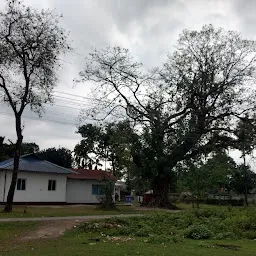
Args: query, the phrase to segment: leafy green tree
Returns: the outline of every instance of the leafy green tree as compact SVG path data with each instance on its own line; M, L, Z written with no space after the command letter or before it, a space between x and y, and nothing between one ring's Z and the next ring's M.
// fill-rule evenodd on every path
M115 183L114 181L107 178L105 178L100 181L103 182L102 187L103 193L103 197L100 197L98 198L100 202L100 207L104 209L111 209L116 208L116 207L115 203L113 199L113 195L114 191Z
M237 137L236 146L234 147L242 152L242 158L245 160L246 155L251 155L256 146L256 118L254 114L250 119L249 115L247 115L240 119L240 120L237 124L236 131L235 129L235 134Z
M197 207L199 207L199 203L198 199L202 198L209 193L218 193L222 188L229 192L230 192L232 188L231 181L231 177L235 174L237 170L237 166L234 160L224 152L215 152L205 163L200 160L191 162L187 162L187 165L183 165L178 172L179 186L180 193L183 189L184 192L187 189L192 192L192 193L196 198Z
M31 110L41 115L44 103L51 101L51 93L57 81L56 71L59 64L58 56L67 50L66 36L64 31L58 24L60 16L55 13L48 10L39 11L25 6L18 0L6 0L6 8L4 12L1 12L0 19L0 89L2 100L9 105L13 112L15 119L15 126L17 138L15 145L14 158L14 166L12 179L7 197L7 202L4 211L8 212L12 211L12 206L19 168L20 151L23 140L23 134L22 117L25 108L29 106Z
M250 167L243 164L242 164L238 166L237 170L233 175L231 179L231 187L239 194L244 194L245 201L245 205L248 206L248 194L250 190L256 187L256 175L252 170L251 172Z
M177 47L173 54L169 55L167 60L161 68L146 70L141 63L136 62L127 49L123 49L119 47L109 48L102 51L95 51L91 53L80 76L82 82L93 81L97 86L97 107L91 110L92 117L113 115L121 117L125 114L136 126L136 131L140 135L137 144L132 153L134 162L141 177L149 181L156 197L155 204L158 206L171 207L168 194L174 170L179 163L188 159L192 159L203 153L207 154L217 149L227 148L235 144L234 128L240 118L250 111L255 108L255 89L253 86L248 94L248 82L254 78L255 71L256 51L255 42L243 39L238 33L221 29L216 29L211 25L203 27L201 31L193 31L185 30L180 36Z
M5 159L13 158L15 153L15 144L11 143L13 142L5 143L4 142L4 137L2 137L2 143L0 146L0 161L7 160ZM37 153L39 150L39 146L35 143L29 143L23 142L21 145L20 154L23 155L33 153Z
M246 155L251 155L253 152L256 146L256 119L254 114L251 119L249 116L249 113L242 118L240 120L237 125L236 129L235 134L237 137L236 148L240 150L242 154L241 155L241 156L243 160L243 164L244 165L240 166L240 171L244 169L243 179L239 179L244 180L244 189L243 193L245 197L245 205L248 206L248 189L250 189L246 187L251 185L250 180L251 175L248 170L246 163ZM239 175L239 173L237 173L237 179L238 179ZM240 182L237 180L237 184Z
M39 152L37 155L46 160L53 163L63 167L66 168L70 168L72 167L73 159L71 150L68 149L63 147L59 148L58 148L52 147L54 148L49 148Z
M208 160L202 167L203 170L207 176L208 184L208 189L212 190L213 191L220 191L221 187L228 191L232 190L231 189L230 184L230 177L236 172L237 168L237 166L233 158L227 155L226 152L216 152L213 156L212 158L208 159Z
M135 141L137 137L130 126L129 122L123 121L124 122L113 123L109 123L104 126L102 125L100 126L89 124L79 127L78 131L82 136L83 138L80 143L76 145L74 150L75 156L76 161L80 166L90 168L94 163L97 166L102 163L109 163L111 167L112 173L115 177L120 177L131 168L132 162L131 153L131 149L133 145L133 141Z

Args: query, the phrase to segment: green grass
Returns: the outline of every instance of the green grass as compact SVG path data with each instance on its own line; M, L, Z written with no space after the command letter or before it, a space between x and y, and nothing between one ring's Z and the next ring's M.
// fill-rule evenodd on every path
M140 255L151 256L156 255L195 256L203 256L207 255L216 256L255 256L256 246L255 241L251 241L247 240L243 241L214 241L210 240L204 241L200 241L185 239L181 242L176 243L156 244L149 244L144 242L144 238L138 238L134 241L123 242L101 241L93 243L89 239L93 237L99 237L98 233L83 234L72 231L64 235L64 236L54 240L33 241L16 245L8 248L1 252L2 255L23 256L32 256L36 255L53 256L57 255L68 256L81 256L85 255L90 256L107 256L105 255L114 256L122 256L124 255L129 256Z
M2 222L4 223L0 223L0 256L2 252L9 248L11 248L16 244L15 240L16 242L17 237L27 232L29 232L35 230L39 224L39 222L11 222L6 223Z
M2 223L0 226L0 255L26 256L43 255L47 256L54 255L68 256L72 255L76 256L85 255L89 256L122 255L142 255L149 256L153 255L198 256L208 255L215 256L254 256L256 251L256 243L254 240L256 237L256 208L234 208L230 209L221 207L213 207L197 210L189 209L180 213L160 212L151 213L140 217L124 218L116 217L106 220L99 220L85 223L65 233L65 235L56 239L47 239L24 242L17 242L22 233L37 227L38 223ZM131 238L132 240L125 241L121 240L115 241L116 238Z
M103 210L99 208L96 206L72 206L50 207L38 207L28 206L27 209L27 213L24 213L24 206L14 206L13 210L14 211L10 213L6 213L0 212L0 214L0 218L14 218L41 217L47 217L70 216L77 216L100 215L112 215L125 214L140 213L140 211L134 209L133 207L129 206L118 206L116 209L112 210ZM0 208L0 211L3 209L4 208Z

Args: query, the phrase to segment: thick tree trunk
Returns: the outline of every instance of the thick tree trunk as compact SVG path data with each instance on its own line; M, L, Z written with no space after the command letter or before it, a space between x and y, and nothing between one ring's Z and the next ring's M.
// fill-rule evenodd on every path
M154 197L153 206L157 207L173 209L178 209L175 205L171 204L171 203L169 199L169 192L170 180L167 178L159 178L155 180L155 181L153 189Z
M16 121L16 128L17 140L15 145L14 160L14 166L13 170L11 183L7 197L7 200L6 205L4 209L4 212L10 212L12 211L13 201L17 180L19 167L20 153L20 151L23 139L22 133L21 122L21 117L20 115L16 115L15 117Z

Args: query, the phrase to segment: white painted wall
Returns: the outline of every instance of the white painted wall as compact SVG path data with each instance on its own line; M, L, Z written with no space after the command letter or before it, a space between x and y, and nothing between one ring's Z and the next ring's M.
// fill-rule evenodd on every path
M3 200L4 194L4 185L5 171L0 171L0 202L4 201Z
M81 180L71 179L67 179L67 193L66 200L67 198L67 203L99 203L99 201L97 198L97 196L92 194L92 185L102 185L103 183L96 180Z
M39 173L29 172L19 172L18 178L22 178L26 179L26 191L16 190L15 189L14 202L66 202L66 186L67 176L64 174ZM3 195L4 171L0 171L0 202L4 202L6 201L7 196L9 188L11 181L11 175L12 175L11 171L7 171L6 186L6 192L5 197L3 201ZM48 191L48 180L56 180L56 191Z

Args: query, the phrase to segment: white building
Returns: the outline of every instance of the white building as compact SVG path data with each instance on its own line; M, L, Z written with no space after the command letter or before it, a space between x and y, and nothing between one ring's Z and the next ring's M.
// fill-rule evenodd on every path
M115 177L108 172L100 170L93 170L77 169L73 169L76 173L68 175L67 186L67 190L66 199L67 203L75 203L79 204L81 203L90 204L99 203L100 198L102 197L104 193L102 185L104 184L104 179L111 180L114 182L116 181Z
M14 203L26 204L24 203L33 204L54 204L77 203L86 203L90 204L99 203L98 197L102 195L102 178L105 177L109 178L115 181L114 177L108 173L103 171L75 170L71 170L59 166L44 160L34 154L21 156L18 177L14 199ZM0 204L5 204L11 181L13 165L13 158L0 163Z

